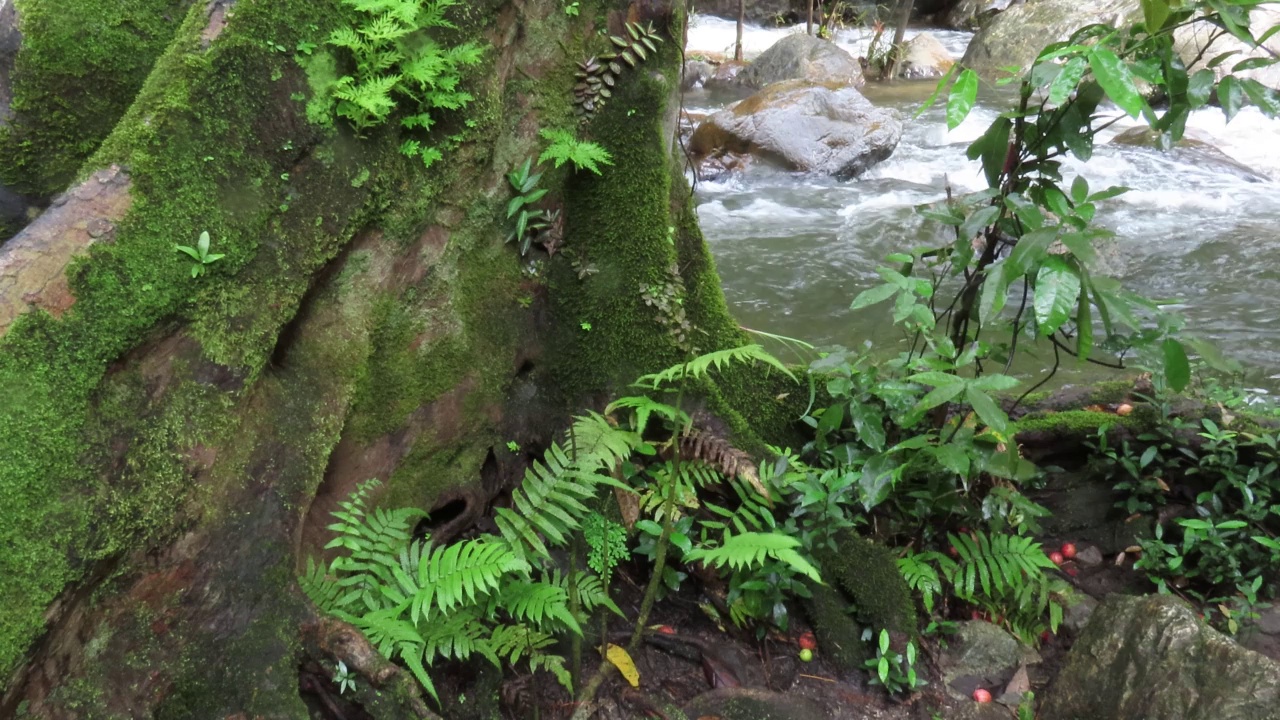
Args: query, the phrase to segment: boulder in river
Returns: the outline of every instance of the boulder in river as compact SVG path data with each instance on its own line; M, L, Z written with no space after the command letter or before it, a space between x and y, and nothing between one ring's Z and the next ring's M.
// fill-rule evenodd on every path
M713 115L701 124L690 139L689 149L696 162L725 153L750 154L776 162L791 170L826 174L844 180L856 177L891 155L901 136L904 124L897 110L876 107L854 88L834 83L822 83L794 80L775 84Z
M861 65L853 56L833 43L800 32L787 35L772 45L738 76L738 81L745 86L759 89L776 82L799 79L857 87L864 85Z
M993 15L1000 10L1006 9L1012 3L1007 0L959 0L947 10L945 14L940 18L940 24L944 27L962 30L976 30Z
M970 42L960 63L987 78L996 76L1001 68L1012 67L1027 68L1046 45L1066 39L1077 30L1091 24L1106 23L1119 26L1140 18L1141 10L1137 0L1028 0L1020 4L1013 5L982 25Z
M1249 182L1267 182L1267 177L1229 156L1213 144L1211 136L1189 128L1184 134L1183 138L1167 151L1178 161L1203 169L1209 169L1238 177ZM1145 126L1137 126L1121 133L1111 140L1111 144L1136 147L1159 147L1159 133Z
M1185 603L1170 596L1132 597L1113 595L1098 608L1069 654L1065 666L1050 691L1039 716L1045 720L1133 720L1275 720L1280 717L1280 664L1246 649L1203 623Z
M924 79L941 77L953 66L955 61L940 41L930 33L920 33L905 43L903 58L899 66L898 76L909 79Z

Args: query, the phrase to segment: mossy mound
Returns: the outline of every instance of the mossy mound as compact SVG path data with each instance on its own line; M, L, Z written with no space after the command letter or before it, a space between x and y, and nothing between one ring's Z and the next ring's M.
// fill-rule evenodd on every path
M910 636L917 635L916 613L910 590L899 572L894 554L889 548L845 530L839 533L835 540L837 551L822 547L813 553L820 564L823 578L829 585L840 590L850 601L856 618L874 630L885 629Z

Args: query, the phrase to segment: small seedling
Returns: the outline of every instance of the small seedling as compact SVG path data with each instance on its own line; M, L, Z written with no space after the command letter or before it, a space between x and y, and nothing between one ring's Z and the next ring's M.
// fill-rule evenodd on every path
M338 684L340 695L345 693L346 689L355 690L355 679L343 661L339 660L337 669L333 678L333 681Z
M580 325L581 329L585 331L591 331L592 327L591 323L587 322L581 322Z
M521 446L515 441L508 441L506 444L507 449L512 453L516 453L521 450Z
M199 237L196 247L180 245L174 245L175 249L191 257L195 262L192 266L190 272L192 279L204 274L207 266L223 258L224 254L209 252L210 246L210 236L208 231L203 231Z

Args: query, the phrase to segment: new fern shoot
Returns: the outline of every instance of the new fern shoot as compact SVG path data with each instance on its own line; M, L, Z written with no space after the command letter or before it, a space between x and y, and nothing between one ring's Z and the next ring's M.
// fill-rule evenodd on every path
M455 28L445 16L447 10L459 4L458 0L342 0L356 12L356 24L335 30L326 41L328 45L346 49L354 66L352 73L339 78L332 88L332 96L337 102L336 115L348 119L359 134L385 124L398 109L408 113L399 119L405 130L429 131L435 122L434 113L440 110L459 110L474 98L460 89L463 69L481 62L483 49L473 42L445 47L432 38L429 30ZM416 138L407 138L401 145L401 153L411 157L419 157L427 167L443 156L438 149Z

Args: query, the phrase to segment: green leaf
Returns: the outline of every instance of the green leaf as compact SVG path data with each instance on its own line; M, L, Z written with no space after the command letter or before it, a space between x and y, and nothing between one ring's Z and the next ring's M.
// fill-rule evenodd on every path
M1008 418L1004 411L987 395L976 388L971 386L966 389L966 399L984 424L993 430L1002 434L1007 431Z
M1096 45L1090 52L1089 63L1095 77L1102 88L1110 99L1131 117L1136 118L1140 116L1145 105L1128 67L1108 48Z
M1079 84L1089 64L1083 56L1076 56L1067 61L1050 85L1048 101L1051 106L1060 106L1066 101Z
M197 247L201 256L207 254L211 242L209 233L206 231L202 231L198 239Z
M1154 35L1161 30L1170 14L1170 6L1166 0L1141 0L1141 4L1143 12L1146 29L1149 35Z
M933 454L942 466L962 477L968 477L970 466L970 458L962 447L952 444L944 444L935 448Z
M1190 366L1185 349L1180 342L1172 338L1167 338L1162 345L1165 378L1171 390L1178 392L1182 391L1190 381Z
M1007 301L1008 287L1011 281L1006 277L1004 261L988 266L980 295L978 310L979 323L984 326L988 325L1002 310Z
M1093 333L1091 309L1091 305L1088 292L1080 292L1076 316L1077 336L1077 357L1082 361L1088 360L1093 346Z
M1245 94L1243 85L1233 76L1229 75L1219 81L1217 92L1219 103L1228 122L1237 114L1242 106Z
M946 110L946 118L948 129L953 130L961 124L971 111L976 101L978 86L978 76L973 70L965 68L961 73L952 87L948 98Z
M1241 81L1245 92L1253 103L1268 117L1274 118L1280 115L1280 93L1264 85L1256 80L1250 78Z
M946 73L939 80L933 92L913 115L913 119L920 117L928 108L932 106L943 90L948 84L957 70L960 66L953 63Z
M1075 269L1059 257L1051 256L1046 258L1037 275L1033 307L1040 333L1045 336L1053 335L1070 317L1080 295L1080 279Z
M881 302L888 299L901 289L893 284L886 284L867 289L860 293L853 302L850 309L855 310L864 308Z
M966 239L973 238L990 225L996 221L1000 213L1000 207L989 205L976 210L966 218L960 228L960 237Z

